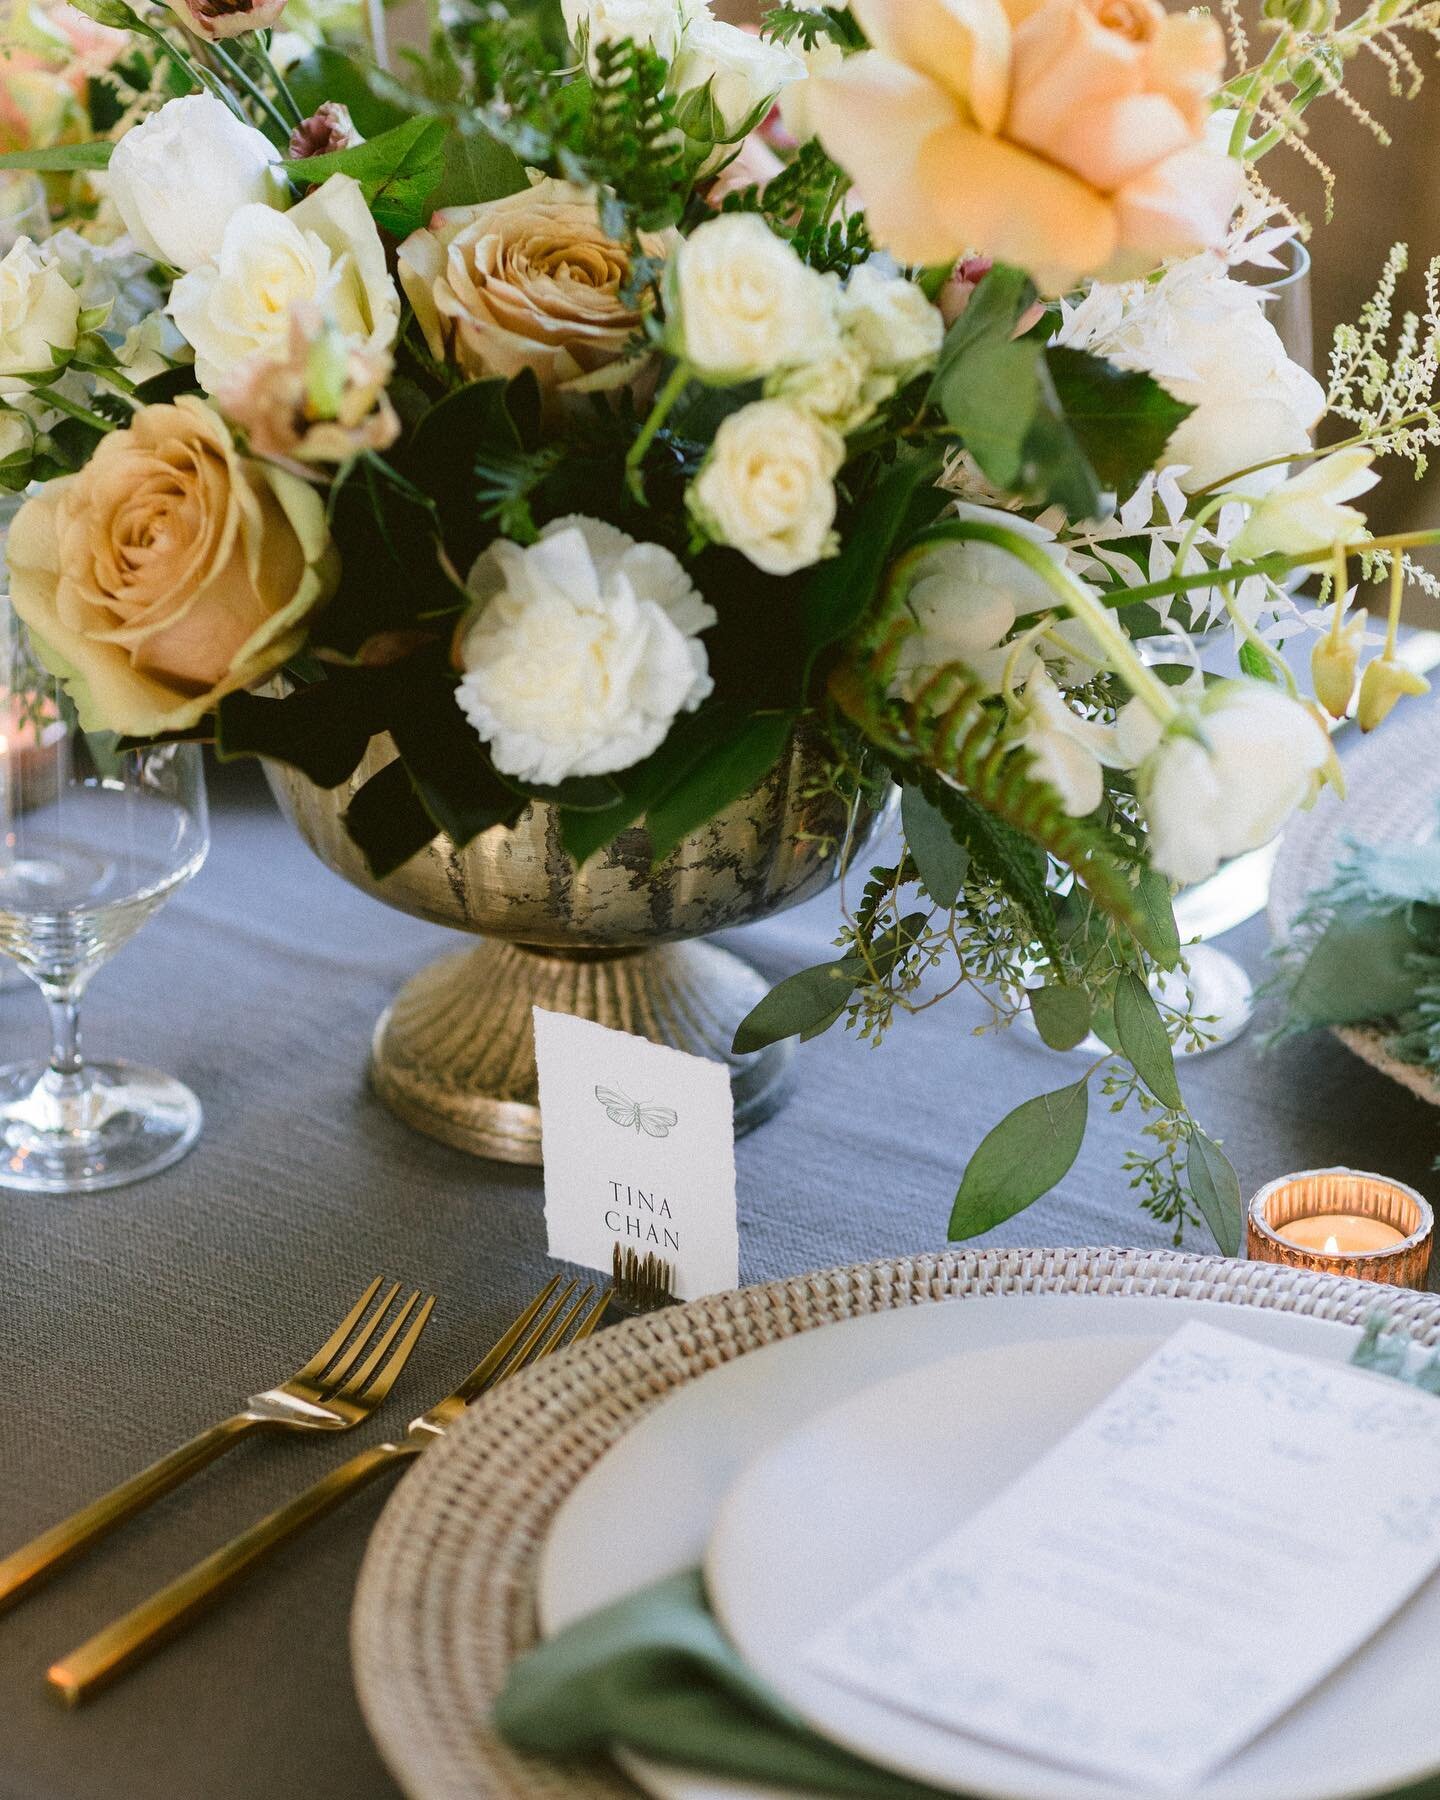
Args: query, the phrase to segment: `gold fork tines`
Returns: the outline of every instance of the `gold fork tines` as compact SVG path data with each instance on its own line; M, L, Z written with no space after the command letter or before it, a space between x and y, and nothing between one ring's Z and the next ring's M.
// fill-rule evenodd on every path
M367 1448L55 1664L48 1672L49 1682L70 1705L81 1702L178 1632L274 1549L320 1519L369 1482L422 1454L475 1400L501 1382L587 1337L600 1323L611 1298L609 1289L597 1290L557 1275L534 1297L455 1391L412 1422L403 1440Z
M433 1311L435 1297L412 1292L397 1310L391 1311L401 1289L394 1283L375 1305L383 1279L373 1280L318 1352L286 1381L249 1398L243 1408L0 1561L0 1611L129 1518L210 1463L250 1433L258 1430L339 1431L360 1424L384 1401L412 1353Z
M672 1266L649 1251L643 1257L632 1247L623 1247L618 1241L614 1246L612 1266L613 1298L620 1311L641 1315L674 1303Z

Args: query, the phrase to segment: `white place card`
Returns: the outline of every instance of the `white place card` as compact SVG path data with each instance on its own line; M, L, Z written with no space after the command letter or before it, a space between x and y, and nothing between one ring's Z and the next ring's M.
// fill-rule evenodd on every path
M1192 1784L1244 1746L1368 1639L1440 1563L1440 1398L1381 1378L1272 1349L1204 1324L1187 1324L1024 1476L806 1646L805 1661L835 1681L947 1728L1154 1793Z
M676 1297L690 1299L738 1286L738 1240L732 1094L727 1066L591 1022L536 1008L534 1018L541 1110L548 1242L550 1255L609 1273L615 1244L656 1255L672 1265Z

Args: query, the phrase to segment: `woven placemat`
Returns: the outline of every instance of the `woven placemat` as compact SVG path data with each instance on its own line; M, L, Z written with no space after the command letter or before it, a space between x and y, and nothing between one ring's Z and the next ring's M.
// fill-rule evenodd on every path
M1216 1257L1117 1250L949 1252L827 1271L680 1306L614 1328L504 1384L472 1409L399 1488L380 1520L362 1569L352 1622L352 1649L360 1702L383 1756L410 1800L618 1800L637 1791L608 1765L560 1765L517 1756L490 1734L486 1722L510 1661L536 1640L534 1592L537 1553L557 1507L605 1451L678 1386L753 1349L834 1321L900 1307L983 1296L1068 1293L1195 1299L1284 1310L1359 1325L1378 1304L1427 1346L1440 1340L1440 1297Z
M1440 704L1413 705L1344 757L1347 795L1343 801L1328 788L1311 811L1296 816L1283 836L1272 879L1268 912L1275 939L1284 941L1309 895L1330 881L1337 860L1350 841L1369 844L1416 842L1434 834L1440 817ZM1333 1027L1334 1035L1362 1059L1431 1104L1440 1106L1440 1079L1428 1069L1394 1056L1389 1047L1393 1032L1378 1024Z

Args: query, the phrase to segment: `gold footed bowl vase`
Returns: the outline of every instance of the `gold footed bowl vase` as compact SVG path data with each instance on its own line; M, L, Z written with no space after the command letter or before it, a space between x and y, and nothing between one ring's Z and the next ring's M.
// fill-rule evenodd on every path
M862 801L855 816L824 780L826 745L812 734L797 731L782 759L754 789L687 838L652 870L650 839L642 821L578 869L561 846L556 813L534 803L514 829L495 828L460 850L443 835L384 880L375 880L346 831L342 818L356 790L395 757L389 738L376 738L350 782L323 790L289 767L267 764L268 780L282 809L321 861L352 884L396 909L476 935L479 942L427 966L407 984L375 1025L370 1076L382 1101L421 1132L477 1155L528 1165L542 1162L532 1006L572 1014L730 1065L737 1133L750 1130L783 1104L794 1043L787 1041L746 1056L731 1051L734 1030L770 985L741 958L702 939L715 932L759 920L822 892L873 836L887 809Z

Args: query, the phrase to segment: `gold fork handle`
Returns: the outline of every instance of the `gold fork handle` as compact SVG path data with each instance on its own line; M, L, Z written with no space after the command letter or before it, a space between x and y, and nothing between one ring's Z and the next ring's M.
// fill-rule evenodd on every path
M265 1556L385 1472L421 1452L426 1444L408 1442L401 1445L383 1444L360 1453L142 1603L51 1667L46 1678L70 1705L83 1700L167 1641L235 1584Z
M32 1588L126 1520L217 1458L265 1421L238 1414L219 1423L0 1560L0 1612L18 1600Z

